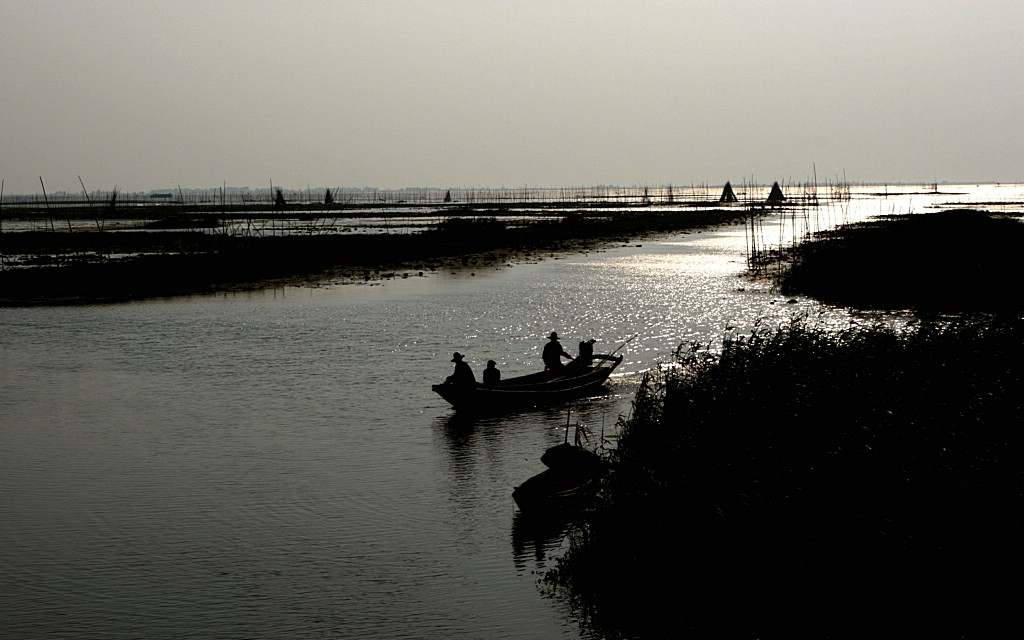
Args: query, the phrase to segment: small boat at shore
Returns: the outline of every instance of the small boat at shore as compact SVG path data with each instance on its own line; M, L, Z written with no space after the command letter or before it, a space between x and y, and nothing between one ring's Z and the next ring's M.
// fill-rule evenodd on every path
M604 464L600 457L580 444L578 426L574 445L569 443L567 426L565 443L549 448L540 459L548 468L515 487L512 494L514 500L523 513L563 513L579 507L596 494Z
M614 370L623 361L623 356L593 354L591 364L586 365L573 362L556 371L551 370L505 379L493 385L478 384L472 385L455 384L450 382L432 385L432 390L457 408L489 408L532 405L562 401L595 393L606 381Z

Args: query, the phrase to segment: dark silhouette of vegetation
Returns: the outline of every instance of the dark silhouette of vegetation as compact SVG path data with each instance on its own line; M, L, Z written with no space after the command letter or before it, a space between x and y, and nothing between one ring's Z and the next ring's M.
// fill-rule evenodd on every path
M551 589L565 595L599 636L674 638L690 632L716 637L845 636L886 633L948 637L990 635L1013 622L1020 569L1021 426L1024 422L1024 320L1020 298L1005 279L1019 270L1015 262L1023 227L1017 220L964 210L887 218L822 234L787 252L788 266L779 282L784 293L804 293L837 304L878 309L915 309L918 316L828 331L804 319L722 343L719 349L696 345L678 351L675 364L646 379L622 428L597 504L572 531L569 551L547 578Z
M1020 247L1024 246L1024 226L1019 219L976 210L950 210L920 214L886 217L818 234L814 240L796 245L783 258L791 264L781 273L780 288L784 294L805 294L830 303L869 309L916 309L922 311L970 311L1024 313L1024 299L1011 283L1021 269Z
M998 630L1014 613L1020 562L1020 458L1024 356L1019 321L924 322L904 331L879 325L828 333L798 319L786 326L724 343L719 354L695 346L678 354L678 367L646 380L622 429L599 505L574 532L570 551L548 578L608 637L681 637L688 629L719 637L841 636L880 630L902 635L930 632L945 636Z
M282 283L308 283L338 278L364 280L405 269L423 271L465 266L503 264L516 256L587 249L606 243L650 235L696 229L737 222L743 218L743 211L706 209L696 211L603 213L566 212L555 220L516 221L483 215L453 216L419 233L396 234L232 235L194 231L157 231L129 233L106 231L0 233L0 253L9 257L14 253L34 255L37 267L0 270L0 304L96 302L255 288ZM199 229L200 219L182 218L176 222ZM111 254L126 257L110 260Z

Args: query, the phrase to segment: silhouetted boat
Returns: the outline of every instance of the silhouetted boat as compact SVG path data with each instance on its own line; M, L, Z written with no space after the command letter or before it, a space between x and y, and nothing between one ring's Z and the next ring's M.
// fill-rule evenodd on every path
M580 445L578 428L576 434L576 444L571 444L567 442L568 429L567 425L566 442L548 449L540 460L549 468L528 479L514 489L512 496L521 511L531 513L556 513L563 514L582 505L596 494L604 464L598 455Z
M431 389L457 408L488 408L529 405L562 401L591 394L598 390L622 361L623 356L594 354L591 359L597 362L596 367L571 363L556 371L545 371L501 380L498 384L469 386L447 383L433 385Z

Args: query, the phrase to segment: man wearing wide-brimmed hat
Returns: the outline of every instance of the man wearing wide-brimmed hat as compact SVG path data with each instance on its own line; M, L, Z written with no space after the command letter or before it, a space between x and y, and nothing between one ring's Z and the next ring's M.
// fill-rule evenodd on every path
M476 381L475 376L470 366L464 360L464 356L458 352L454 352L451 362L455 363L455 368L453 374L447 378L446 382L452 384L470 386L476 386Z
M544 347L542 355L546 370L557 370L563 367L561 357L572 359L571 355L565 352L560 343L557 333L553 331L549 336L549 341Z

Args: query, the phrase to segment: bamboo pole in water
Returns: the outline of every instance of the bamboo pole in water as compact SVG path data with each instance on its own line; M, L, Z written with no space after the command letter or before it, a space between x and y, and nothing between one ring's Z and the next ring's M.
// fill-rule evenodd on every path
M90 210L94 210L90 197L82 179L79 174L78 178L83 189L83 193L85 197ZM99 216L94 215L94 220L98 231L102 231L102 224Z
M51 232L55 232L52 216L50 213L50 210L48 198L43 180L41 176L39 176L41 186L45 205L48 215Z
M2 236L3 228L2 222L3 206L4 180L0 179L0 236ZM3 243L0 241L0 270L4 270Z

